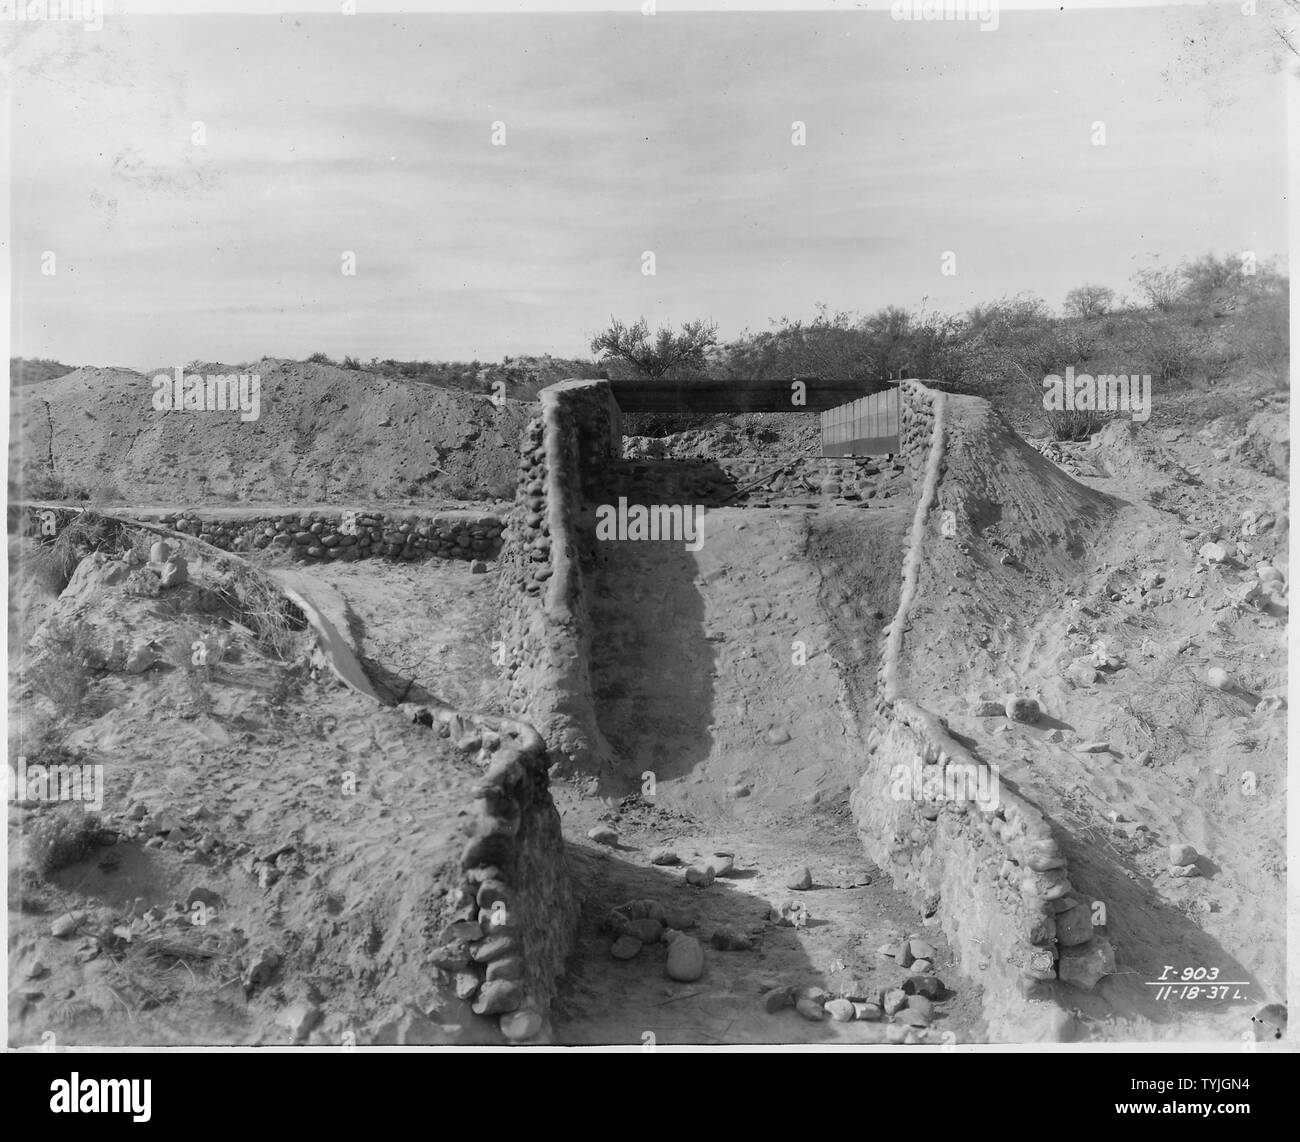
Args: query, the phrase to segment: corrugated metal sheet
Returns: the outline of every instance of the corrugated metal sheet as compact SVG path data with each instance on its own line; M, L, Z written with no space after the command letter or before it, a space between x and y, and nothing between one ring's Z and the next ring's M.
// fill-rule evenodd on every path
M823 456L830 457L882 455L899 452L899 389L895 387L824 411L820 413Z

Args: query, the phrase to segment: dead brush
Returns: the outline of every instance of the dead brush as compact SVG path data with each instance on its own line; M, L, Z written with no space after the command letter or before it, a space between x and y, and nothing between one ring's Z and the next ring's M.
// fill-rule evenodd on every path
M138 1011L146 1011L186 1001L219 1002L221 992L240 978L237 966L221 939L197 926L192 928L163 924L152 930L123 932L121 927L101 942L109 962L104 981L132 1019Z
M34 575L39 577L57 593L66 588L78 564L90 552L116 547L112 523L90 512L81 512L74 516L46 541L40 540L25 560L25 567Z
M281 588L262 571L247 564L230 567L224 582L216 589L216 593L241 623L252 631L255 644L264 652L282 661L291 661L300 656L303 649L303 633L307 628L306 620L302 613L284 594Z

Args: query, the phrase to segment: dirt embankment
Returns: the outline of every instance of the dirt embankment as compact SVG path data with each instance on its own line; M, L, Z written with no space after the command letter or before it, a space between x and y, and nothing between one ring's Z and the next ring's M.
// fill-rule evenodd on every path
M245 366L207 365L203 375L256 374L259 378L254 420L239 411L158 410L154 406L154 375L109 368L83 368L59 378L23 387L15 393L11 420L12 478L18 494L41 499L59 484L105 500L144 503L276 502L280 503L503 498L512 497L518 440L528 407L515 401L403 382L327 365L267 359Z
M1233 443L1216 430L1110 428L1090 447L1065 449L1061 467L1024 445L990 409L950 398L948 446L936 512L955 512L946 533L942 513L928 530L919 590L905 639L904 688L946 719L953 734L999 770L1001 781L1044 811L1061 843L1075 895L1101 911L1117 965L1091 988L1056 985L1058 1000L1075 1011L1084 1039L1238 1038L1259 1005L1281 998L1284 984L1284 888L1286 521L1284 488L1267 465L1223 467ZM1168 964L1243 986L1169 999L1148 985ZM1035 725L993 714L1006 693L1036 698L1045 714ZM1191 866L1171 855L1190 845Z

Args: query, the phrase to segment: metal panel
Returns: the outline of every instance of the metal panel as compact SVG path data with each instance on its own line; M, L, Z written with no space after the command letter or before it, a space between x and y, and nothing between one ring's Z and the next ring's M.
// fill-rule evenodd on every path
M885 455L899 452L899 389L895 387L830 409L823 413L821 419L823 455L829 457Z

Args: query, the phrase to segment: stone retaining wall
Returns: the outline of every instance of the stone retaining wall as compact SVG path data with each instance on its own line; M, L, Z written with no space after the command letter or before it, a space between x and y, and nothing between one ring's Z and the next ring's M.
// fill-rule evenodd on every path
M942 907L942 924L964 970L982 983L992 1039L1061 1038L1069 1021L1056 1006L1026 1007L1023 999L1052 997L1061 942L1071 944L1071 954L1089 954L1094 937L1088 903L1073 896L1067 866L1049 823L1038 809L998 782L996 771L951 737L943 720L901 692L898 669L908 617L922 570L926 541L939 530L930 510L938 505L944 441L943 395L911 380L903 383L900 414L903 455L918 496L914 524L903 563L903 583L898 610L888 631L878 677L876 720L868 734L868 760L851 805L865 847L927 916Z
M462 813L465 843L460 856L460 883L450 892L438 927L430 936L427 957L441 986L462 1003L471 1003L473 1014L494 1023L508 1043L547 1041L549 1006L576 932L577 908L566 868L560 816L549 793L547 744L531 726L517 721L467 714L451 709L407 704L400 708L416 722L428 726L466 753L473 752L485 773L474 791L474 802Z
M500 552L505 521L498 516L470 511L451 511L423 514L416 512L344 512L336 510L266 514L215 515L196 511L154 512L112 509L115 516L158 523L227 551L246 552L253 550L282 551L295 560L354 560L373 556L412 561L425 558L494 559ZM52 510L60 528L79 513L77 509L59 506L25 505L26 520L15 515L15 505L10 505L10 531L20 526L29 534L40 534L41 512Z
M608 466L621 457L621 418L608 381L569 381L550 386L539 393L540 414L526 426L521 447L518 490L505 538L498 583L501 617L502 668L510 681L511 708L536 724L550 747L551 760L587 769L599 768L611 755L597 724L590 672L592 628L583 584L594 560L594 515L584 504L601 496L608 485Z

